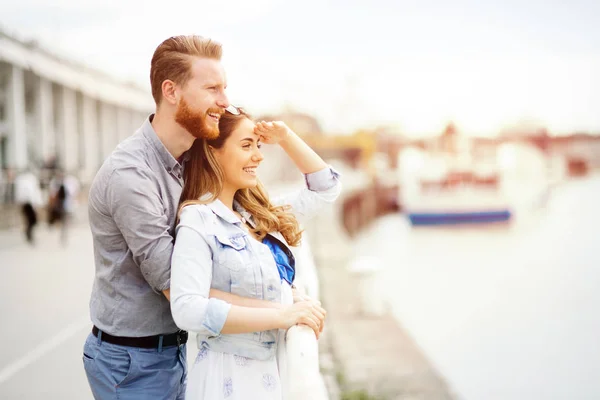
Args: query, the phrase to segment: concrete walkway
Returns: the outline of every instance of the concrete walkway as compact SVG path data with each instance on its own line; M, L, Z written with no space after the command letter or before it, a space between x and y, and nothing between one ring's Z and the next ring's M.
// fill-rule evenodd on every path
M79 400L92 399L82 364L82 351L84 342L92 327L88 308L94 273L91 232L84 219L79 218L70 228L67 244L62 246L58 229L49 229L44 223L38 227L35 247L27 244L20 229L0 230L0 267L3 277L0 281L2 296L0 303L0 318L2 326L0 330L0 399L37 400L41 399L58 400ZM195 339L188 342L188 362L194 362L196 350Z
M340 223L341 219L336 208L332 208L329 213L321 215L317 222L306 228L311 230L312 246L318 267L321 289L321 300L328 311L326 333L319 343L324 354L330 349L334 359L334 365L325 365L322 360L322 368L335 368L335 374L342 391L346 393L365 391L370 395L378 398L393 399L447 400L456 399L441 375L435 369L412 338L392 316L386 313L383 317L368 317L361 314L357 280L348 273L346 267L351 260L353 243L342 231ZM332 399L337 398L332 392ZM328 360L325 354L326 364Z

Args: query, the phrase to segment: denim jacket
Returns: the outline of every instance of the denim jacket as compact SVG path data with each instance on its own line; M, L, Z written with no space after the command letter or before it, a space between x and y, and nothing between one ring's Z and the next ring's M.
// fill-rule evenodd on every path
M231 305L219 299L209 298L209 292L211 288L227 292L244 297L280 302L281 296L281 279L273 256L268 246L255 240L243 229L241 220L218 199L208 204L186 206L182 211L176 231L176 237L171 266L171 309L174 320L181 329L197 332L198 348L206 347L214 351L234 354L258 360L266 360L275 356L277 330L240 334L222 334L221 330L226 320ZM300 222L315 215L324 206L335 201L342 189L338 173L329 167L305 176L307 188L271 201L277 205L290 205L293 213ZM238 204L234 202L234 207L249 224L253 224L253 217ZM286 241L279 232L269 232L272 236L282 242L288 250Z

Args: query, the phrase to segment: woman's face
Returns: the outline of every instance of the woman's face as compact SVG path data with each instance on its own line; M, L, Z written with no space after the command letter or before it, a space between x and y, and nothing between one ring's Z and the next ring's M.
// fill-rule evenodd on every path
M231 134L225 141L223 145L220 149L214 149L214 154L224 173L224 185L232 188L236 190L255 187L257 184L257 167L264 158L260 150L261 145L258 135L254 133L254 123L250 120L244 117L238 124Z

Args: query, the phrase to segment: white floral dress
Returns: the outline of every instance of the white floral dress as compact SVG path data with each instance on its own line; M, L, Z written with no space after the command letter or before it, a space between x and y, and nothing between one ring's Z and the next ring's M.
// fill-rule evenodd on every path
M285 348L285 330L279 330L277 341L277 356L271 360L262 361L231 354L212 351L206 348L200 349L188 377L186 400L281 400L286 398L287 380L287 372ZM293 297L291 288L287 282L282 281L282 304L293 304Z

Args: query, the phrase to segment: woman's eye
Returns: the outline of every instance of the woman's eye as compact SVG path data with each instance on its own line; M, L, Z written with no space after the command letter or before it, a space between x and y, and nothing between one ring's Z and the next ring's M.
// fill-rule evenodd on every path
M243 145L243 148L246 149L250 149L251 147L251 145L250 144L247 144Z
M262 146L262 143L257 143L257 147L259 150Z

